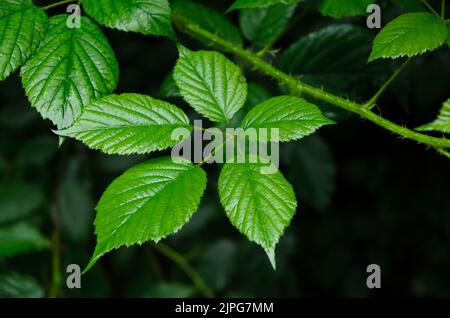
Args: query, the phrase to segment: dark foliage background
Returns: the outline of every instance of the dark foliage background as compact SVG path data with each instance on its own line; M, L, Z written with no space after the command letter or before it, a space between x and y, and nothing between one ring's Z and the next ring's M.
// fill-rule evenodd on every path
M449 251L450 231L449 161L423 146L399 139L382 129L354 117L328 109L338 119L338 124L321 130L318 136L282 146L282 172L294 184L299 202L297 214L278 247L278 268L274 272L261 249L248 241L231 226L218 202L216 187L218 167L207 166L210 182L200 210L189 224L165 243L178 252L189 262L218 296L274 296L278 297L321 296L369 297L378 296L450 297L450 263ZM58 150L58 138L51 132L52 126L32 109L24 95L19 76L15 74L0 84L0 294L9 286L16 286L13 294L18 296L153 297L202 296L179 266L164 256L151 244L115 251L102 259L82 280L82 290L70 290L65 287L65 267L72 263L86 265L95 245L93 221L95 204L108 184L127 168L154 155L121 157L107 156L88 149L78 142L67 140ZM447 47L415 59L393 88L380 101L382 115L411 128L432 120L443 102L449 97L450 53ZM176 45L168 39L147 37L104 29L119 61L121 74L118 92L135 92L156 96L164 78L173 69L177 56ZM8 248L8 241L2 238L5 232L27 223L50 241L48 248L9 256L1 253ZM303 35L336 22L312 12L295 24L275 47L282 49ZM366 287L366 267L374 262L382 268L382 289L373 292ZM278 85L246 68L249 81L263 84L275 95L282 94ZM27 213L18 219L3 220L1 214L12 206L20 206ZM383 22L388 21L401 12L399 7L386 3L383 7ZM366 99L377 89L378 81L365 81L365 90L359 98ZM201 48L201 44L181 35L181 42L191 48ZM54 282L55 268L60 270L63 282L60 288ZM220 0L207 4L223 11L228 5ZM381 77L386 78L397 63L383 62L387 70ZM365 19L353 18L344 21L365 26ZM348 47L336 54L347 54L355 48ZM188 108L177 100L172 100L189 112ZM237 22L235 13L228 16Z

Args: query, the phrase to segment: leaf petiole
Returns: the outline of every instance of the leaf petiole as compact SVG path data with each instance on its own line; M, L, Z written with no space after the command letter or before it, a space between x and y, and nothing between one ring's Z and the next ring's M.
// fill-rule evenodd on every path
M441 18L441 14L440 16L433 7L429 4L427 0L422 0L422 3L427 7L429 11L436 15L437 17Z
M76 0L65 0L51 4L47 6L42 7L43 10L47 10L52 8L66 4L76 2Z
M379 90L363 107L364 108L369 110L373 108L376 104L376 103L381 96L394 81L395 81L411 60L411 58L408 58L402 65L386 82Z

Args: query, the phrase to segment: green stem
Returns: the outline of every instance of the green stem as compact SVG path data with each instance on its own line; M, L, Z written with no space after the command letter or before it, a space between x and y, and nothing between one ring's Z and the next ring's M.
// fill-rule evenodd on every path
M422 0L422 3L434 14L438 17L441 18L441 17L434 9L427 1L428 0Z
M52 254L52 284L50 288L49 294L49 298L57 298L60 293L62 285L61 264L60 238L59 230L55 229L52 235L52 250L51 248Z
M388 80L380 89L364 106L364 108L369 109L373 108L376 104L376 103L381 96L393 82L394 82L411 60L411 58L408 58L402 65Z
M77 0L65 0L51 4L47 6L42 7L43 10L47 10L52 8L66 4L75 2Z
M444 19L445 19L445 15L446 7L445 0L442 0L441 7L441 18Z
M212 152L207 156L204 159L204 160L199 163L198 166L202 166L204 164L210 159L212 158L212 156L220 150L227 145L230 140L234 138L234 135L227 134L228 137L226 139L220 146L215 149L214 154Z
M450 152L442 148L435 148L438 152L439 153L444 156L448 158L450 158Z
M195 38L205 40L213 46L235 55L245 60L260 72L273 78L284 84L295 91L305 94L356 114L386 129L399 135L404 138L407 138L432 147L450 148L450 140L445 138L438 138L419 133L396 124L378 115L367 109L363 105L335 95L323 90L304 83L296 78L281 71L266 62L260 58L254 53L225 40L217 35L209 32L203 29L196 24L191 22L180 15L175 15L174 20L175 24L179 30Z
M213 292L207 285L203 279L200 275L189 263L182 255L167 245L161 242L160 242L154 246L159 252L168 258L180 267L191 280L197 288L205 297L210 298L215 297Z

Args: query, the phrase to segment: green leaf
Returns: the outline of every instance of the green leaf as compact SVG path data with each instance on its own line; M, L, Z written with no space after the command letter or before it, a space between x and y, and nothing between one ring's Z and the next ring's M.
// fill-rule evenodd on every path
M285 229L289 224L295 213L297 204L294 192L291 186L279 171L273 174L263 174L262 170L266 165L259 163L228 163L224 165L219 178L219 193L221 202L232 224L242 233L247 236L249 240L262 246L268 255L273 267L275 268L275 247L283 233Z
M379 58L397 58L405 56L412 57L436 49L445 43L448 35L446 23L438 17L430 13L420 12L418 13L408 13L404 14L387 24L380 32L374 40L372 52L369 58L369 62Z
M441 109L437 119L434 121L430 123L417 128L417 130L422 131L437 131L450 134L450 99L448 99L443 105Z
M81 3L86 12L98 22L105 26L123 31L140 33L145 35L168 36L174 38L174 33L171 24L171 11L167 0L85 0Z
M241 10L240 15L240 25L246 38L257 45L261 47L268 45L283 32L289 22L295 11L296 5L286 5L280 4L265 8Z
M34 56L26 63L21 72L23 86L32 105L39 111L43 118L48 118L61 129L71 126L81 113L84 106L105 95L111 94L117 85L119 74L117 62L113 52L101 30L92 22L85 17L81 17L81 28L68 28L66 24L68 15L63 14L50 18L49 30Z
M0 184L0 224L11 222L23 217L35 210L43 203L44 196L39 187L24 183L8 183L4 184Z
M304 0L236 0L227 11L232 11L238 9L247 9L262 8L271 6L277 4L292 4L301 2Z
M450 48L450 25L448 25L447 30L448 28L448 33L447 44Z
M220 13L196 2L185 0L175 0L171 2L172 11L174 16L179 16L192 22L204 29L240 46L243 44L243 39L240 30ZM204 44L209 44L206 40Z
M47 28L48 19L43 10L33 5L32 0L1 0L0 5L0 80L4 80L7 77L19 67L23 65L36 50Z
M284 145L282 149L281 158L285 159L283 163L288 180L291 181L297 194L300 195L303 201L308 203L317 210L324 211L330 204L335 191L336 179L336 166L333 157L333 153L326 141L317 135L312 135L301 140L301 142Z
M13 226L0 228L0 257L8 257L31 252L47 248L50 246L50 242L40 234L38 230L30 225L24 223L20 223Z
M31 276L21 274L13 272L5 274L0 274L0 298L40 298L44 297L44 291L38 281Z
M266 100L272 97L271 93L262 85L255 83L250 82L249 84L248 82L248 93L247 100L244 106L244 110L249 111L257 105Z
M158 98L177 98L182 97L177 86L173 77L173 72L170 72L164 79L162 84L157 94Z
M426 11L425 7L422 4L419 0L393 0L394 3L402 7L408 12L415 12Z
M68 162L65 175L59 186L58 191L57 207L59 210L59 221L61 231L64 237L74 242L83 242L90 238L92 225L94 217L94 201L92 197L92 189L90 180L82 174L84 168L87 163L76 157Z
M42 135L37 136L32 139L26 141L21 148L18 153L17 157L17 161L20 165L25 166L29 166L40 167L50 160L57 153L58 149L58 139L46 133Z
M263 86L259 84L250 82L248 85L248 89L247 100L243 107L233 118L232 123L234 127L240 127L242 121L245 116L253 107L266 100L272 97L271 93Z
M141 244L149 240L157 242L165 237L178 231L191 217L197 209L206 186L206 174L201 168L182 158L173 159L168 157L152 160L129 169L109 186L98 203L95 224L97 239L97 245L93 256L86 270L93 266L98 259L107 252L125 245Z
M360 15L365 15L367 11L367 7L371 4L375 3L375 0L323 0L319 0L318 6L319 10L322 15L329 16L338 19L344 17Z
M208 285L216 292L223 291L231 279L236 269L238 263L236 262L237 246L233 241L226 239L222 239L210 245L199 260L198 271Z
M267 100L256 106L247 114L242 123L242 128L247 129L252 128L257 129L262 128L266 129L279 128L279 139L274 141L280 141L282 142L300 139L315 132L319 128L324 125L332 124L334 122L323 116L319 108L303 99L292 96L279 96Z
M172 104L143 95L135 94L123 94L106 96L89 105L72 127L57 132L60 136L72 137L83 142L91 148L100 150L108 154L140 154L149 153L153 151L166 149L180 142L180 140L172 140L172 133L174 129L181 128L191 129L188 118L183 111Z
M329 89L347 93L354 91L360 84L367 90L367 83L381 73L380 68L376 63L367 66L367 60L370 54L371 46L371 40L369 32L365 29L348 24L342 24L340 25L332 25L305 35L295 42L287 49L283 52L278 63L279 68L284 71L294 74L300 77L302 81L312 85L323 86Z
M229 122L233 116L245 104L247 93L247 86L245 78L242 73L240 68L220 53L212 51L200 51L196 52L189 52L185 55L179 58L174 71L174 78L184 99L199 113L213 121L218 122Z
M144 295L147 298L186 298L194 296L196 292L195 288L191 286L173 282L174 283L166 282L162 282L164 283L153 284L150 291Z

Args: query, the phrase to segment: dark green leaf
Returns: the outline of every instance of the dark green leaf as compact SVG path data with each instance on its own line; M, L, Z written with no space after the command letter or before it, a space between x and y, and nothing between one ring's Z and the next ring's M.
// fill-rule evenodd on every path
M27 215L38 208L43 203L44 196L40 188L36 186L24 183L5 183L0 185L0 224L14 221Z
M92 224L94 217L94 201L91 194L92 189L90 180L82 176L82 167L84 163L77 158L71 160L68 164L64 178L58 189L58 205L61 231L65 237L75 242L84 242L90 237Z
M243 45L243 39L240 30L220 13L201 4L187 0L175 0L170 2L174 16L180 16L198 25L202 28L223 38L238 45ZM206 40L204 44L209 44Z
M31 252L47 248L50 246L50 242L42 236L38 230L30 225L24 223L20 223L13 226L0 228L0 257L8 257Z
M369 80L379 73L379 69L376 65L368 66L367 61L370 54L371 46L370 36L367 30L348 24L341 25L332 25L317 31L311 33L301 38L284 51L278 63L280 69L298 76L305 82L314 85L318 85L344 92L350 92L355 86L360 85L363 79ZM368 85L365 81L363 85Z
M242 10L240 14L240 25L246 38L260 47L264 47L271 44L273 40L278 38L278 37L284 30L289 22L295 11L296 5L287 5L279 4L266 8Z
M302 2L304 0L236 0L231 6L228 10L229 11L235 10L238 9L261 8L268 7L277 4L290 4Z
M296 193L306 202L318 210L325 210L330 204L335 188L336 169L332 152L327 143L317 135L313 135L302 139L301 142L283 145L282 159L284 158L284 166L289 180L293 183Z
M170 72L165 78L158 92L157 96L160 98L177 98L182 97L177 86L173 77L173 72Z
M36 280L31 276L21 274L13 272L5 274L0 274L0 298L40 298L44 297L44 290Z
M343 0L319 0L318 6L320 11L322 15L329 16L333 17L338 19L344 17L360 15L365 15L369 5L375 3L375 0Z

